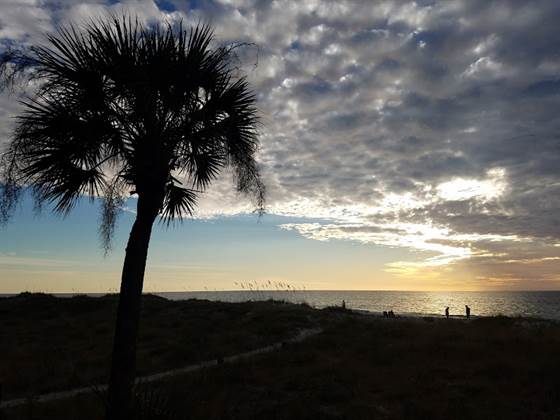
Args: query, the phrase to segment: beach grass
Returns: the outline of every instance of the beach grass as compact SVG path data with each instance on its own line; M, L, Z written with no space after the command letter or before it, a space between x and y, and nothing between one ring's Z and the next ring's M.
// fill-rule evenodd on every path
M117 300L115 295L100 297L77 296L70 298L61 298L50 295L25 293L14 297L0 298L0 317L2 324L0 331L0 379L3 400L21 397L32 397L43 393L99 384L107 382ZM292 336L296 330L317 325L316 315L312 309L304 305L290 305L279 302L250 302L233 304L200 300L173 301L152 295L144 295L138 345L138 375L142 376L199 362L232 355L267 345Z
M265 302L237 304L202 301L173 302L153 299L154 308L145 311L178 314L177 307L189 314L183 318L167 318L160 328L183 328L173 323L202 324L220 334L226 324L230 335L238 329L252 328L250 334L238 331L239 344L227 344L232 351L257 345L290 333L294 329L320 324L325 331L300 343L288 344L280 350L234 363L220 365L139 387L137 401L143 402L144 413L163 413L161 418L194 419L553 419L560 418L560 359L560 325L553 321L500 317L471 319L413 318L399 317L391 319L365 315L335 308L316 310L300 305ZM5 419L73 418L88 419L103 418L102 396L91 394L70 399L41 404L33 403L5 411ZM159 333L153 326L144 330L140 346L167 353L181 345L171 337L177 334ZM161 362L147 362L147 354L141 351L139 364L148 363L152 368ZM260 314L251 322L243 321L247 313ZM269 322L276 323L274 338L266 327ZM250 345L244 342L244 337L252 337ZM170 363L176 363L178 359L170 358ZM148 414L143 418L159 418ZM148 330L155 336L145 335ZM219 315L211 315L219 309Z

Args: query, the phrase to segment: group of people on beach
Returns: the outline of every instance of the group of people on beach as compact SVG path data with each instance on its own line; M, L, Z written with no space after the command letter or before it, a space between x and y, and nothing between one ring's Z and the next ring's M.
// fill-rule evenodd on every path
M395 316L394 312L391 310L387 311L383 311L383 316L386 318L394 318Z
M471 308L467 305L465 305L465 311L467 320L468 319L470 319ZM448 320L450 316L449 310L449 307L446 307L445 310L445 315Z
M395 315L392 309L388 311L383 311L383 317L386 318L395 318ZM467 305L465 305L465 310L466 318L470 320L471 308ZM445 307L445 316L448 320L450 316L449 307ZM341 307L346 310L346 303L343 299Z
M392 309L388 311L383 311L383 317L388 318L392 318L396 317ZM468 319L470 319L471 309L468 305L465 305L465 311L467 320ZM449 307L445 307L445 315L448 320L450 316Z

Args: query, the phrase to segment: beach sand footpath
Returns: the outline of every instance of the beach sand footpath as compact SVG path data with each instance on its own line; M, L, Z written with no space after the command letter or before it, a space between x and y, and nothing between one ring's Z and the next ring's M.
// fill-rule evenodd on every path
M295 331L307 328L323 328L322 332L297 343L288 343L266 354L259 354L138 386L138 410L166 412L169 418L207 419L414 419L419 418L442 419L550 419L559 418L560 325L553 321L498 317L463 320L428 317L405 317L385 318L334 308L318 310L301 305L260 302L228 304L204 301L172 302L152 297L145 299L143 321L148 324L141 335L139 369L144 372L160 363L177 363L177 353L185 352L182 360L200 358L205 351L223 357L258 348L288 338ZM8 362L2 362L0 378L15 378L4 374L17 367L21 377L36 375L44 390L75 382L76 366L93 366L102 371L108 356L99 357L102 347L99 343L100 325L105 325L110 342L110 322L115 298L83 298L79 305L47 296L28 296L9 302L0 299L0 310L12 335ZM30 399L28 405L2 410L5 419L30 418L91 419L103 417L102 395L90 394L59 401L35 403ZM49 360L43 356L51 357L50 383L42 373L20 370L47 364ZM39 335L34 343L59 347L59 351L40 353L40 345L32 344L31 337ZM22 382L17 382L20 395L3 385L4 392L21 398ZM37 316L21 317L32 305ZM64 326L64 333L53 336L48 332ZM74 368L61 368L69 364L68 355L73 355ZM183 347L188 343L199 342L197 347ZM20 346L21 354L12 345ZM7 339L2 328L2 340ZM230 352L216 352L227 348Z

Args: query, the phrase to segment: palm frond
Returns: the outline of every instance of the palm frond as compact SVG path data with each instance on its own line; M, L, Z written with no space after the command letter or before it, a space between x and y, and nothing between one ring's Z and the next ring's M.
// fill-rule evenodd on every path
M101 219L99 227L99 233L102 245L105 255L112 249L112 239L116 228L116 224L125 202L126 187L123 181L119 176L115 176L112 180L104 186L104 193L102 197L101 215Z
M17 172L16 166L18 162L6 154L1 156L0 161L0 167L2 170L1 176L2 182L0 182L0 226L6 224L11 217L15 209L20 198L22 189L20 185L14 177Z
M181 25L143 25L136 19L125 16L110 16L106 19L94 20L84 27L68 26L47 37L48 43L0 56L0 76L9 81L15 68L39 81L35 95L23 101L25 111L17 118L15 135L5 155L3 169L0 212L5 220L13 210L22 186L31 185L38 203L51 201L57 211L67 212L82 195L105 196L100 233L105 245L113 232L118 208L126 192L132 190L141 195L150 195L161 201L160 211L166 223L192 213L198 194L204 192L226 167L233 168L237 189L253 197L258 208L262 209L265 192L255 158L258 147L258 121L255 97L246 79L237 77L238 69L233 66L233 47L215 47L212 29L204 24L187 30ZM178 174L186 180L184 188L173 176Z
M36 62L34 58L25 47L15 47L12 45L8 45L0 55L0 92L6 91L13 91L18 84L18 82L32 77L32 70L34 69Z
M190 190L171 183L167 186L162 213L162 221L169 226L172 222L177 220L181 221L184 216L192 216L195 207L197 203L197 195L196 191Z

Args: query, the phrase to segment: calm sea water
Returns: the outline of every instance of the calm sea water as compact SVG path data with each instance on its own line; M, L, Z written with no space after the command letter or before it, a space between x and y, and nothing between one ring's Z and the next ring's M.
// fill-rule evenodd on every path
M297 303L305 302L319 308L334 305L340 305L344 299L348 308L380 313L385 310L393 310L396 314L409 315L443 315L446 306L449 306L451 315L465 315L465 305L470 305L472 315L484 316L497 315L536 317L560 320L560 291L534 292L412 292L390 291L234 291L207 292L176 292L158 293L158 295L175 300L192 298L236 302L251 300L275 299L289 301Z
M465 312L465 305L470 305L472 316L487 316L498 315L532 317L560 320L560 291L528 292L414 292L392 291L206 291L204 292L158 292L157 295L173 300L194 299L203 299L228 302L238 302L250 300L265 300L269 299L282 300L298 303L304 302L314 307L321 308L341 304L344 299L348 308L378 313L392 309L396 314L416 316L420 315L443 316L445 308L449 305L451 316L463 316ZM61 297L70 297L74 294L54 294ZM95 293L90 296L102 296L103 294ZM0 294L0 296L10 296L10 294Z

